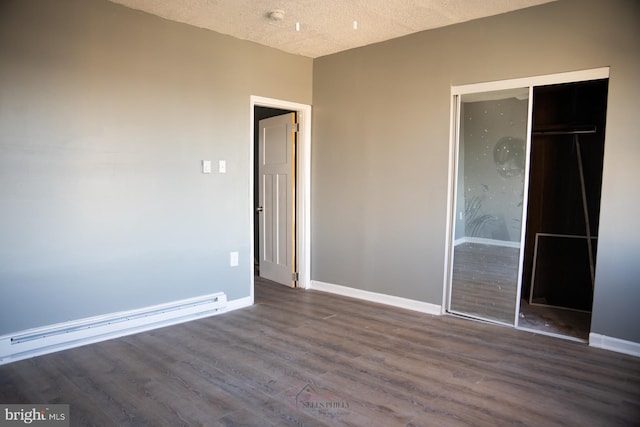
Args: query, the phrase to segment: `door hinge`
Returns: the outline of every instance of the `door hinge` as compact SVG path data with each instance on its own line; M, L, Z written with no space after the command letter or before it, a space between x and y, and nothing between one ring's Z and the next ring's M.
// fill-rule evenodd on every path
M299 279L299 274L297 272L293 272L295 273L292 273L292 281L298 281Z
M295 133L299 132L299 123L295 123L293 124L292 125L292 132L297 132Z

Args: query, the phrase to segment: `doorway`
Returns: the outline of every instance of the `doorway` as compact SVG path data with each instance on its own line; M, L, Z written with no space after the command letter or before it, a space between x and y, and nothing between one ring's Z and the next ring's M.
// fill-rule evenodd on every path
M605 135L608 79L551 85L533 88L534 98L530 177L524 263L519 327L585 340L589 337L594 290Z
M448 313L581 341L588 339L594 286L608 79L608 68L456 87L453 87L450 198L447 253L448 272L445 279L445 306Z
M287 286L296 287L297 264L296 259L296 236L295 217L296 175L297 115L295 111L255 106L254 111L254 202L255 209L254 222L254 255L255 275Z
M260 137L259 124L261 120L268 119L285 114L293 115L297 124L295 131L295 139L296 145L291 154L295 159L295 186L292 196L292 209L295 213L291 235L293 239L292 244L294 249L296 278L290 275L289 279L298 279L287 281L290 287L293 283L297 287L308 288L310 281L310 173L311 106L280 100L255 96L251 96L250 101L251 134L250 155L252 164L250 176L251 188L250 204L251 208L251 252L254 256L254 260L259 262L260 256L260 229L258 221L260 217L259 211L261 206L259 186L259 143ZM256 261L251 266L252 271L251 290L252 300L254 293L254 276L260 272L256 270Z

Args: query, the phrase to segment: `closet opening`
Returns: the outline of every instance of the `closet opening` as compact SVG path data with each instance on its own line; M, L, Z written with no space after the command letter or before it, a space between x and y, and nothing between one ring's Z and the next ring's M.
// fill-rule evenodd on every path
M596 69L452 87L449 206L444 306L451 314L584 342L589 339L597 263L599 221L606 124L609 68Z
M527 217L525 239L523 272L518 327L582 340L588 340L594 291L605 132L608 79L534 87Z

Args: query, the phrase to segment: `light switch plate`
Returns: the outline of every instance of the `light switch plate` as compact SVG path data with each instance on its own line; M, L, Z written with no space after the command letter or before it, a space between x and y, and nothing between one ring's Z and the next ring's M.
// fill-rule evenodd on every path
M211 161L209 160L202 160L202 173L205 174L210 174L211 172Z
M235 267L239 265L239 253L237 252L230 252L230 265L231 267Z
M224 160L220 160L219 163L219 173L226 173L226 161Z

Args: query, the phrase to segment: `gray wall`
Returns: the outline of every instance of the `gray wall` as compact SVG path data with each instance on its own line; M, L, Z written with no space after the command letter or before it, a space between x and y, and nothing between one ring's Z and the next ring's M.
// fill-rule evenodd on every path
M603 180L600 233L592 332L640 343L640 262L640 228L635 225L640 214L640 194L635 186L640 180L640 119L640 2L633 0L562 0L546 5L430 31L317 59L313 66L314 116L312 164L312 279L439 304L443 290L448 164L450 86L463 84L610 66L611 70Z
M0 334L85 317L146 306L221 291L231 300L249 296L251 271L249 178L250 158L250 94L311 104L312 60L141 13L101 0L2 0L0 12ZM201 175L200 160L227 160L227 175ZM240 251L240 267L229 268L229 251Z

